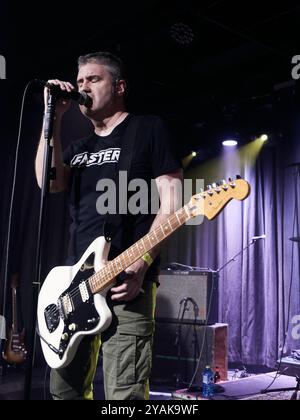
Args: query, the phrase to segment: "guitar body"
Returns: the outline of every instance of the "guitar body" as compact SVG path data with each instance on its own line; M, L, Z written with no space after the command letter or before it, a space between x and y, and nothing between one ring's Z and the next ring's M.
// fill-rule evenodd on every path
M112 315L106 303L106 290L99 293L93 294L85 287L81 287L90 276L101 269L107 261L110 245L103 237L98 237L87 249L80 260L73 266L59 266L51 270L42 286L39 296L37 318L43 353L48 364L52 368L62 368L69 364L73 358L80 342L85 335L98 334L109 326ZM87 261L89 261L93 255L93 267L81 270L84 267L88 266Z
M13 328L8 330L8 337L4 352L2 354L3 359L7 361L7 363L13 364L17 364L22 363L26 360L26 356L27 352L25 346L25 328L20 333L14 332Z

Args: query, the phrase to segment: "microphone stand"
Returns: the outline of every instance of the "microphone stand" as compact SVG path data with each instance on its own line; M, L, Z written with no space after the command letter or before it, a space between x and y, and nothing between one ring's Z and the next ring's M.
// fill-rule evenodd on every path
M180 307L178 317L178 321L176 335L175 345L177 348L177 363L179 371L176 372L175 377L176 386L180 386L179 385L181 381L180 378L181 376L179 372L180 372L181 353L182 329L182 325L184 316L187 309L187 299L189 298L185 298L180 301ZM184 304L181 316L179 319L179 316L180 312L182 303Z
M43 167L41 189L41 195L39 215L36 256L35 276L32 285L33 297L31 306L32 310L31 317L31 322L32 328L29 335L28 342L28 346L27 363L25 375L24 390L24 400L30 400L31 394L32 371L34 363L34 359L36 343L37 302L41 284L41 259L42 241L43 237L45 213L46 203L46 199L49 194L50 179L54 179L55 178L51 172L51 167L53 146L49 145L53 135L53 130L56 100L55 96L50 93L48 99L46 112L44 118L44 138L45 142L43 162Z
M215 271L216 274L218 274L230 263L235 261L237 257L241 254L257 241L257 240L262 239L264 238L262 237L253 237L249 243L236 254L231 258L222 266Z

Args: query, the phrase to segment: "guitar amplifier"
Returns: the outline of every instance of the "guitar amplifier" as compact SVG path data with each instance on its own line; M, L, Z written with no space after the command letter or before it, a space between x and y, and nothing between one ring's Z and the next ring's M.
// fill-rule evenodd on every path
M194 384L199 386L202 382L202 372L206 365L210 365L213 370L219 367L220 376L222 381L227 380L228 370L228 324L201 325L185 323L171 323L156 321L156 327L154 336L153 353L153 361L151 379L151 383L167 383L169 384L178 382L188 385L195 373L195 379Z
M156 319L162 322L174 322L195 323L204 325L217 323L218 319L218 302L217 273L211 270L201 271L172 271L166 270L161 272L159 279L159 286L157 290Z

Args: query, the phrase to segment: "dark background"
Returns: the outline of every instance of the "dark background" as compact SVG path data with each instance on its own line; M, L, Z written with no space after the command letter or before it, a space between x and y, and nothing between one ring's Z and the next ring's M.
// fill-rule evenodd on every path
M229 0L211 1L149 0L145 2L93 2L88 5L68 7L63 3L59 5L46 3L42 6L10 6L1 10L1 53L7 59L7 80L1 83L1 102L5 109L4 130L15 140L21 95L26 83L33 78L46 79L54 77L74 81L76 76L76 59L78 55L92 51L109 50L119 54L127 64L130 87L129 106L131 111L160 113L183 130L185 138L180 138L179 142L199 145L199 139L211 142L219 125L233 121L244 130L248 129L252 135L258 124L268 122L268 112L286 92L276 86L291 79L291 58L298 53L298 27L300 7L297 1L281 1L271 6L268 2L241 2ZM39 117L32 108L26 107L35 120Z
M78 55L99 50L109 50L123 58L127 65L130 90L128 100L129 111L139 113L152 113L162 115L169 123L174 135L174 145L180 156L184 156L194 149L201 151L200 159L208 159L218 152L220 136L229 130L238 133L242 143L263 132L270 133L273 144L285 141L288 148L290 126L299 116L299 83L291 78L293 55L300 54L299 33L300 6L298 1L280 1L276 4L271 2L221 0L217 1L173 0L149 0L143 1L90 2L71 5L48 3L18 5L5 3L1 4L0 29L0 52L7 60L7 80L0 80L0 133L1 155L0 176L1 206L0 210L1 302L3 297L5 246L8 224L9 201L11 194L22 95L27 82L35 78L42 79L58 78L74 82L76 75L76 60ZM9 256L9 278L12 272L20 273L20 285L26 308L30 307L31 292L30 283L34 265L39 193L34 176L34 161L42 120L42 93L30 88L26 96L19 150L15 199L13 208L11 244ZM43 273L63 261L66 235L62 235L67 229L66 197L59 195L49 199ZM63 139L64 145L85 133L87 126L75 107L67 117ZM294 163L294 155L286 157L286 164ZM25 324L28 313L23 308L23 316Z

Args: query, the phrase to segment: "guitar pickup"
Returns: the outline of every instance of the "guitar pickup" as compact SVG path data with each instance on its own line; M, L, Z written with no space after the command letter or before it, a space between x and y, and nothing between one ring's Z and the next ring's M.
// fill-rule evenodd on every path
M66 319L68 315L74 311L74 307L73 302L69 294L67 294L58 299L58 304L60 312L62 318Z
M80 283L79 288L81 296L82 302L84 302L88 301L90 296L89 293L86 282L84 281Z

